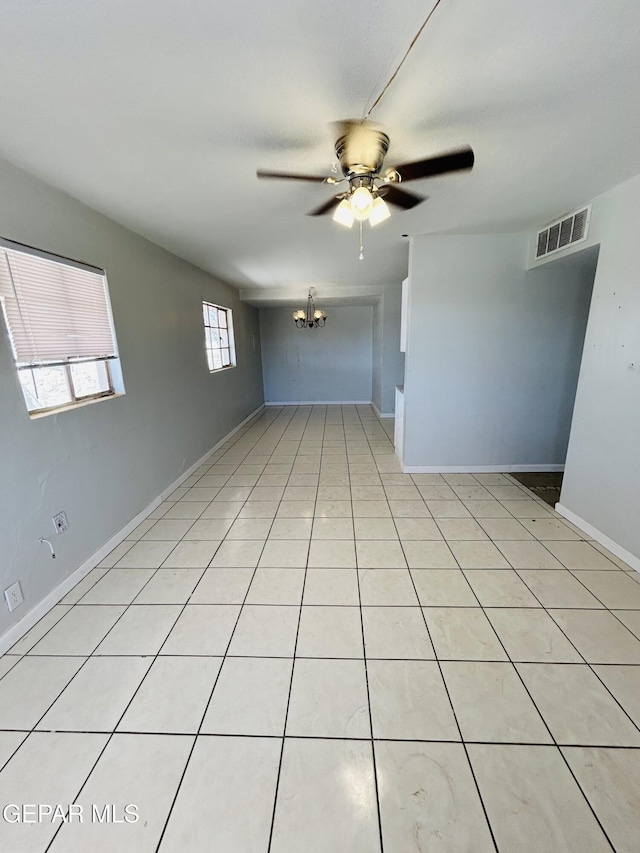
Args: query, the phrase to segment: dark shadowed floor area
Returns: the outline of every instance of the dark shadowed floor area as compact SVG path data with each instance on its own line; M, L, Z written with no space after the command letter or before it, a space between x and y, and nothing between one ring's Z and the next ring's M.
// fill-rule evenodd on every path
M559 501L563 477L563 472L524 472L520 473L511 473L512 477L532 491L539 497L547 503L553 506Z

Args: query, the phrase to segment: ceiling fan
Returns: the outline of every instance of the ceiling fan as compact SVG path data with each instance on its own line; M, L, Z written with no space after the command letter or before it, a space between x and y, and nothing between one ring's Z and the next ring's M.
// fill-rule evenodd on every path
M334 213L334 220L350 228L355 220L368 220L373 226L390 216L387 202L405 210L410 209L424 201L428 197L399 188L398 183L434 177L448 173L472 169L474 162L474 152L467 146L437 156L395 166L382 171L384 161L389 145L389 136L369 123L353 120L336 123L340 132L334 148L344 176L340 178L257 170L257 177L261 179L276 179L305 181L333 185L348 182L348 188L313 210L307 215L316 216Z

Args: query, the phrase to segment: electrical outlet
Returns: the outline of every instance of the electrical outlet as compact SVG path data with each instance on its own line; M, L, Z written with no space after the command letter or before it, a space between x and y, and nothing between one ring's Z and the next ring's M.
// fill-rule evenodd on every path
M24 599L19 581L14 583L14 584L7 588L4 592L6 602L9 612L11 612L16 608L23 603Z
M60 534L68 530L68 523L65 511L62 511L57 514L52 519L54 527L56 534Z

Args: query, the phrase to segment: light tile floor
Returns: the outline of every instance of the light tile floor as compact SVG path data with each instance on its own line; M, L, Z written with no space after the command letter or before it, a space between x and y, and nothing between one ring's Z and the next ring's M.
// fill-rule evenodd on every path
M213 853L330 853L430 853L638 851L640 843L640 576L589 540L506 474L401 474L389 437L392 421L379 422L369 407L269 408L219 450L0 660L0 804L83 805L83 819L13 823L15 808L0 819L1 851ZM118 823L130 803L138 808L139 821ZM104 822L91 819L94 804ZM107 822L103 806L115 807Z

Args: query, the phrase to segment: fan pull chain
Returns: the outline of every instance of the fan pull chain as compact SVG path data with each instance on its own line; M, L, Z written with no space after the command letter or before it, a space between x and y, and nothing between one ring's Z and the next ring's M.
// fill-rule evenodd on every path
M361 219L359 223L360 231L360 248L359 259L361 262L364 258L363 245L363 222Z

